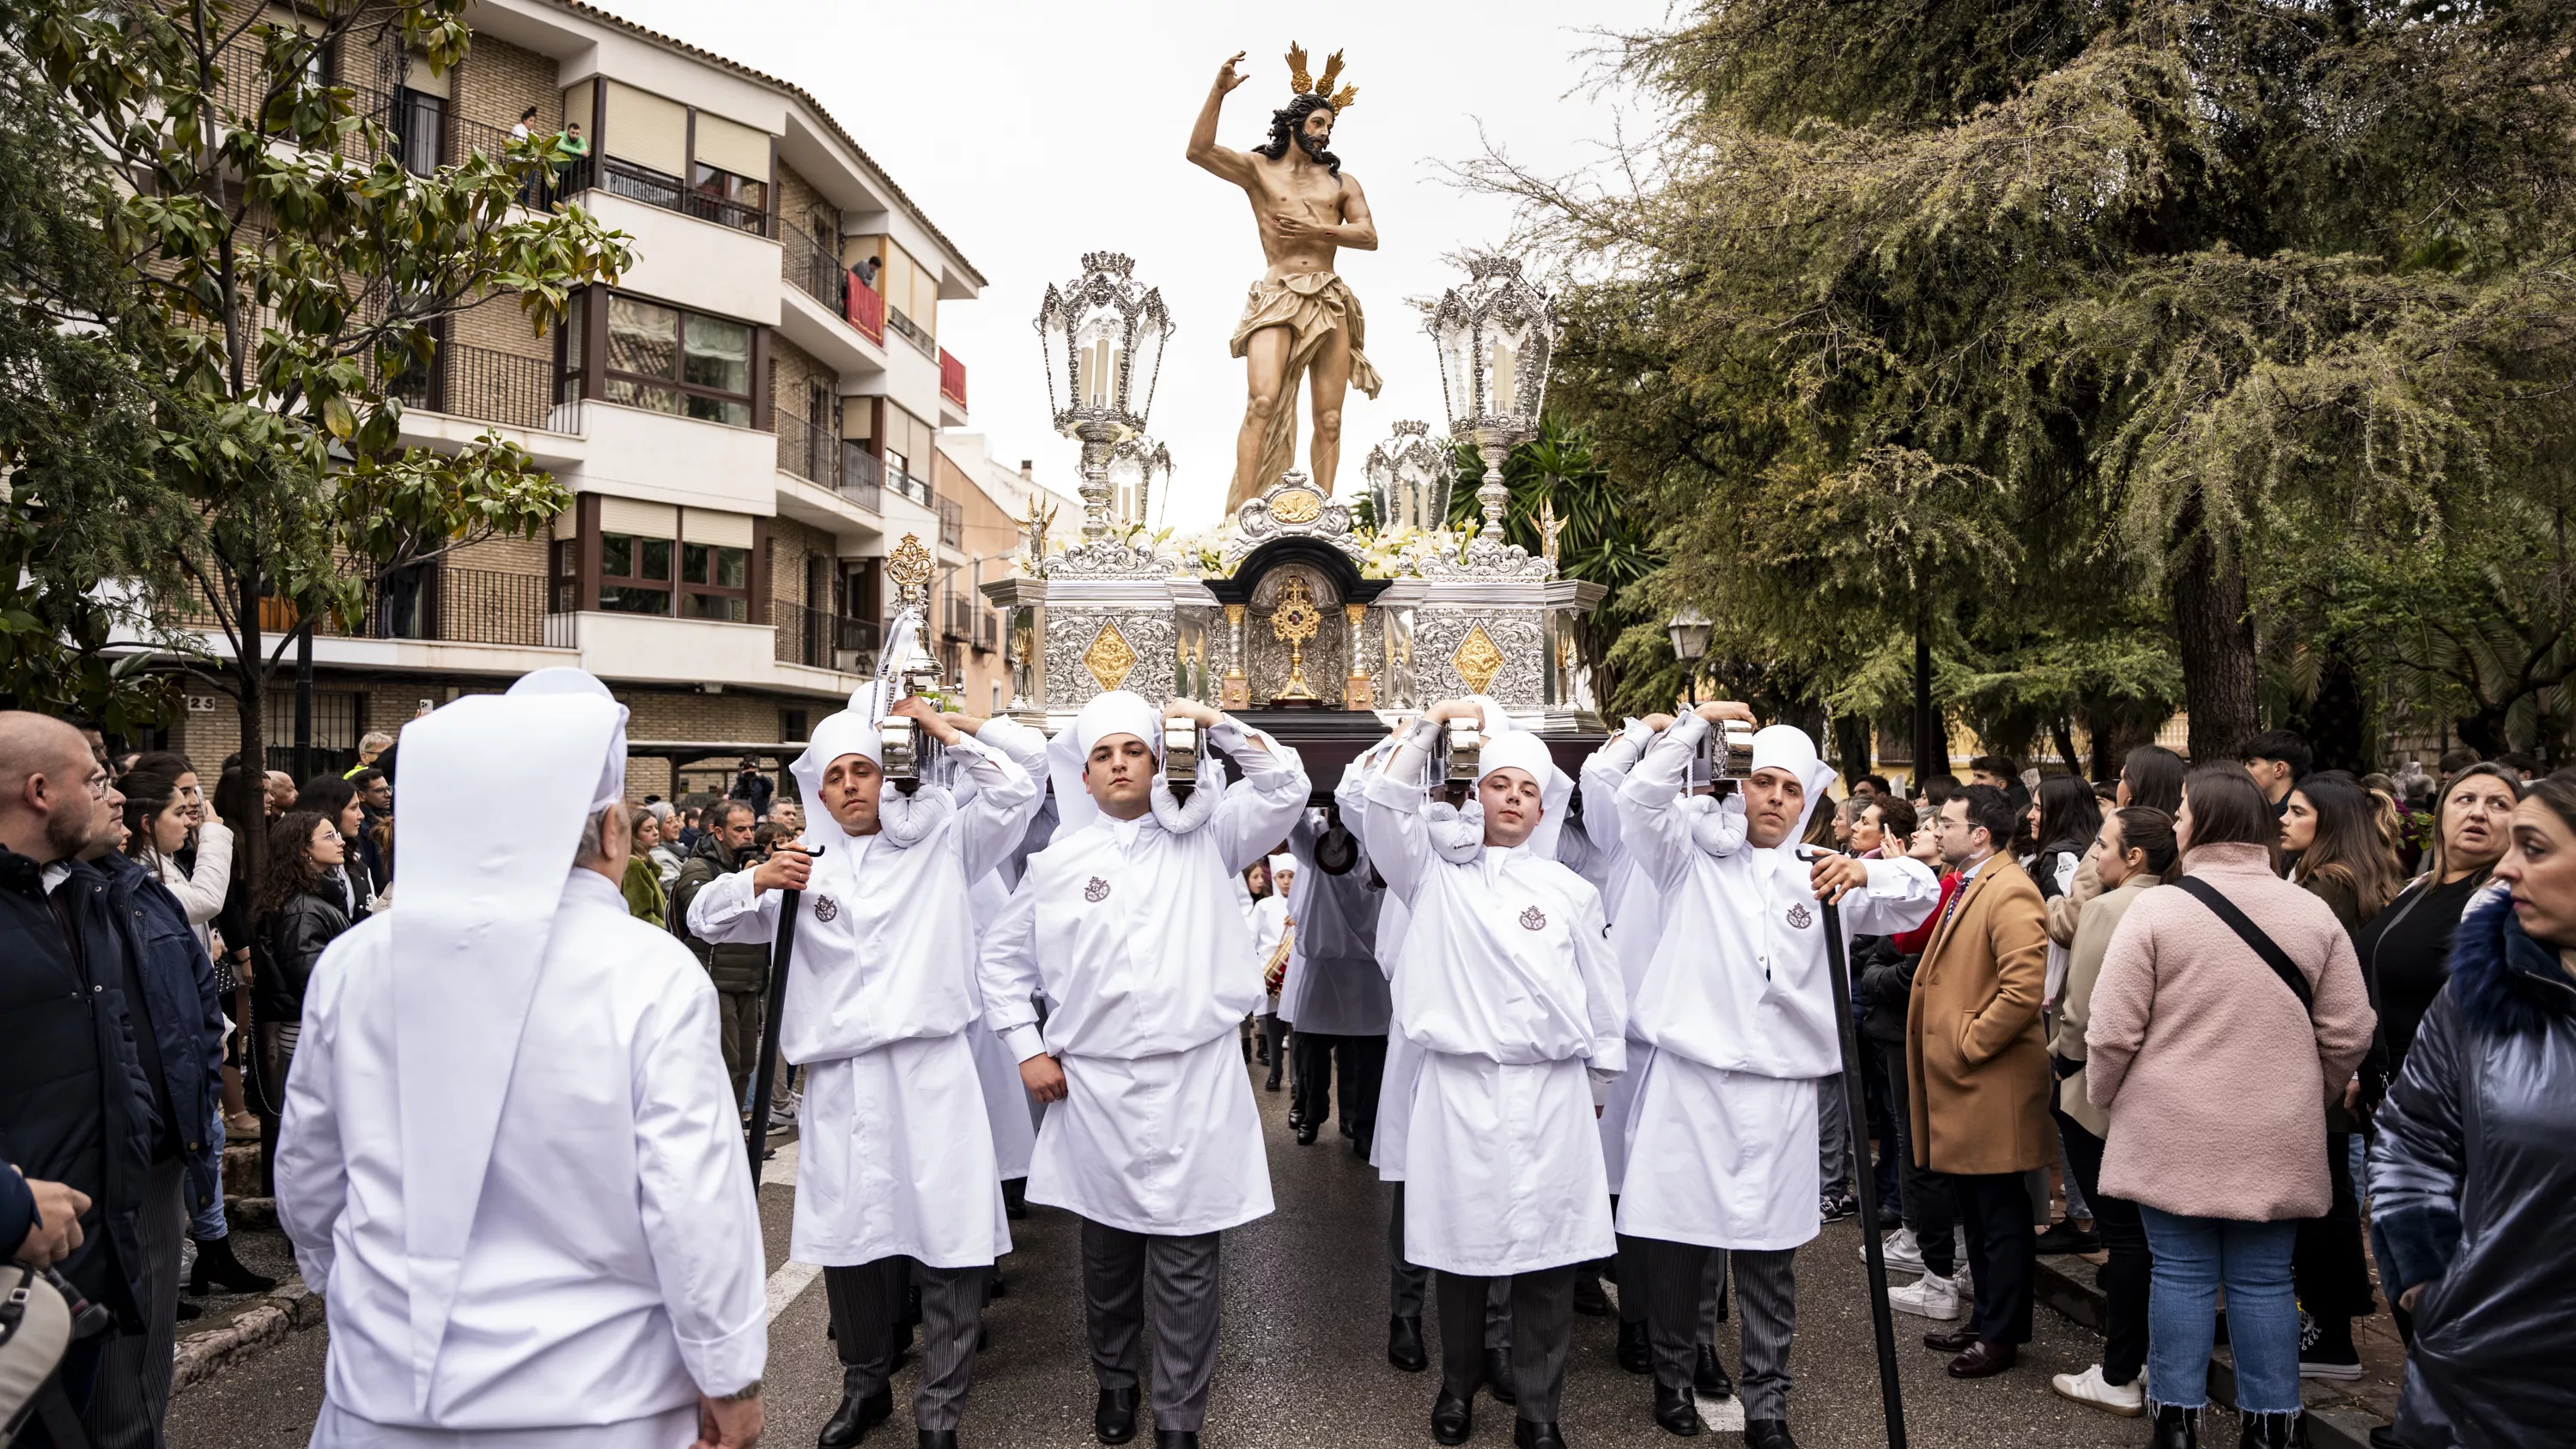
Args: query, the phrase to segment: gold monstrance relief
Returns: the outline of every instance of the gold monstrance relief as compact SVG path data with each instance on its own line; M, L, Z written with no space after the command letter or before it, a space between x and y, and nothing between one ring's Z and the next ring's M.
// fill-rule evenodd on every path
M1303 577L1292 574L1283 583L1271 620L1271 628L1275 638L1289 645L1292 651L1290 673L1282 690L1271 703L1317 700L1302 675L1302 646L1317 635L1323 618Z

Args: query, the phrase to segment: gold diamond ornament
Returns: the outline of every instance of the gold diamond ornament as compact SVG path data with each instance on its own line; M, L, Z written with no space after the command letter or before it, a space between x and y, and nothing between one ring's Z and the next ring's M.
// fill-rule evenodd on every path
M1451 658L1452 665L1471 693L1483 693L1507 662L1506 657L1480 625L1475 625L1469 632Z
M1099 632L1081 657L1085 667L1103 692L1118 689L1139 660L1137 654L1113 623L1104 623Z
M1270 513L1275 520L1286 524L1301 525L1315 521L1322 511L1323 501L1319 494L1305 489L1289 489L1278 494L1270 501Z

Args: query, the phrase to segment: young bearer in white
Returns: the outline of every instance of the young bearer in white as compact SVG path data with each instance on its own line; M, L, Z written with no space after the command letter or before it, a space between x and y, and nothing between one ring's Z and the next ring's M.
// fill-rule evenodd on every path
M1484 1308L1491 1278L1511 1278L1515 1441L1523 1449L1561 1449L1556 1407L1570 1340L1575 1265L1612 1254L1613 1240L1593 1088L1622 1069L1625 993L1608 945L1598 890L1552 857L1573 786L1536 736L1516 729L1489 700L1442 702L1402 735L1383 772L1369 779L1362 834L1371 860L1410 915L1391 977L1394 1025L1409 1043L1406 1083L1391 1077L1380 1115L1403 1115L1406 1258L1436 1272L1444 1377L1431 1414L1435 1440L1458 1445L1470 1435L1472 1398L1485 1379ZM1481 715L1485 732L1474 806L1465 814L1427 800L1429 748L1444 721Z
M977 936L969 888L1016 847L1037 807L1039 786L996 742L1029 732L1015 722L940 714L916 696L883 708L875 685L817 725L807 751L790 766L806 799L820 803L801 841L816 854L782 850L761 867L714 880L691 903L690 928L708 942L771 940L784 889L802 889L796 955L786 988L780 1035L786 1058L805 1069L792 1257L824 1266L844 1375L844 1401L817 1438L821 1449L844 1449L890 1415L894 1328L909 1261L922 1292L923 1368L913 1401L917 1430L925 1447L955 1443L991 1264L1010 1247L988 1116L969 1038L981 1015L975 980ZM924 783L909 797L882 777L881 718L887 712L913 719L976 784L964 806L946 788Z
M1229 788L1212 757L1185 803L1159 774L1164 712L1130 691L1097 696L1049 749L1060 823L1048 848L1031 856L1008 906L984 937L982 980L987 1023L1006 1040L1033 1094L1052 1103L1036 1144L1026 1196L1082 1217L1086 1321L1099 1391L1094 1428L1104 1443L1123 1443L1135 1433L1142 1328L1149 1298L1155 1323L1154 1419L1160 1447L1196 1446L1217 1353L1219 1233L1273 1210L1260 1126L1238 1045L1237 1026L1264 997L1235 877L1287 834L1307 799L1309 783L1295 752L1205 706L1175 699L1168 713L1197 722L1207 745L1232 757L1245 778ZM1031 997L1042 988L1050 1010L1041 1032Z

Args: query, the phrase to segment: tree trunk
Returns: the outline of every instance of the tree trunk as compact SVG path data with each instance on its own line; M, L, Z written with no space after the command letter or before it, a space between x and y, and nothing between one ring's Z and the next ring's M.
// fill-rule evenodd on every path
M2084 779L2081 759L2074 745L2069 722L2062 716L2051 721L2049 726L2052 741L2058 752L2061 763L2070 774Z
M1851 784L1870 772L1872 749L1871 721L1864 715L1835 716L1831 722L1832 746L1837 757L1847 790Z
M1932 687L1932 656L1927 619L1918 615L1915 639L1914 693L1913 716L1914 792L1919 795L1922 782L1936 774L1947 773L1948 767L1945 731L1933 706Z
M2195 763L2224 760L2256 730L2257 706L2254 634L2247 612L2247 587L2240 558L2221 559L2202 526L2201 507L2196 493L2177 522L2175 535L2179 557L2170 585L2173 621L2189 720L2188 753Z
M2342 638L2326 641L2327 652L2315 697L2294 713L2287 726L2302 735L2311 746L2314 768L2363 774L2375 767L2377 751L2368 726L2370 712L2350 650Z

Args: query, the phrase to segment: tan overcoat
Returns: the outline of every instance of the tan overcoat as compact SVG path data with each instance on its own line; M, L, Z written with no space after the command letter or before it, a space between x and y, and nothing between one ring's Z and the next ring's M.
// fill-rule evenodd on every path
M2040 1015L2048 944L2045 904L2035 883L2014 860L1993 856L1955 894L1954 903L1941 918L1913 978L1907 1021L1907 1062L1912 1140L1917 1163L1941 1172L1974 1175L2026 1172L2056 1159L2055 1125L2049 1111L2051 1076Z

